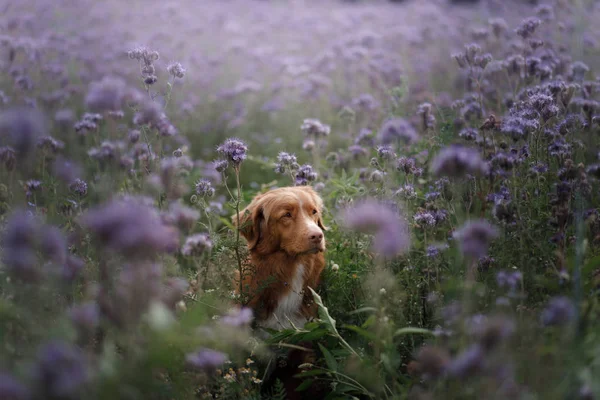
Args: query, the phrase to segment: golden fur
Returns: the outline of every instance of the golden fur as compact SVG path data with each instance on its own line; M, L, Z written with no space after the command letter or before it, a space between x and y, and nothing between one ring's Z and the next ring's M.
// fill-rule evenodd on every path
M292 323L305 321L317 315L308 286L316 288L325 265L323 253L325 249L324 228L322 221L323 201L311 187L300 186L279 188L256 196L246 209L240 212L240 232L247 241L250 253L242 279L243 292L248 300L248 304L254 311L258 324L274 328L289 327L282 318ZM239 272L235 284L239 294ZM238 219L235 214L233 220L236 225ZM295 288L301 288L301 292L295 292Z

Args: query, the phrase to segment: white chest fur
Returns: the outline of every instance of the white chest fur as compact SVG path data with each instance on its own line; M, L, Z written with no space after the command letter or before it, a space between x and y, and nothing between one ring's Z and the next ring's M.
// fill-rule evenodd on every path
M296 268L292 281L286 283L290 286L290 290L280 300L277 307L272 314L266 321L261 324L265 327L278 330L291 328L293 323L297 328L302 328L307 321L305 317L301 314L300 310L304 294L303 292L305 265L299 264Z

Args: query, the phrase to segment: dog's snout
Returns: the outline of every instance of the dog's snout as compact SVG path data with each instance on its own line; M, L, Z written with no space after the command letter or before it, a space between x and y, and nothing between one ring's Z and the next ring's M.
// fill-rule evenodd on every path
M321 230L319 229L314 229L316 230L311 230L309 233L309 237L310 241L318 243L319 242L323 239L323 234Z

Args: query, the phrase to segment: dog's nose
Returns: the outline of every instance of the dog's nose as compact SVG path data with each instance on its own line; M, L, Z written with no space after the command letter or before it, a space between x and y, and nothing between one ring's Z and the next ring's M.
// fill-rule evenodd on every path
M320 229L318 230L311 230L308 235L311 242L318 243L323 239L323 234L321 230Z

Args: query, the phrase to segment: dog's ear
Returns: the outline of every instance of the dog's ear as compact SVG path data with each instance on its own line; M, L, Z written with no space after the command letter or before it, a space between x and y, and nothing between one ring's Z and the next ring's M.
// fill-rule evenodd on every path
M239 229L240 233L247 241L250 250L254 249L258 243L261 235L261 225L264 220L264 216L261 201L261 195L259 195L243 210L239 214L239 227L238 224L238 219L236 215L232 216L233 225Z

